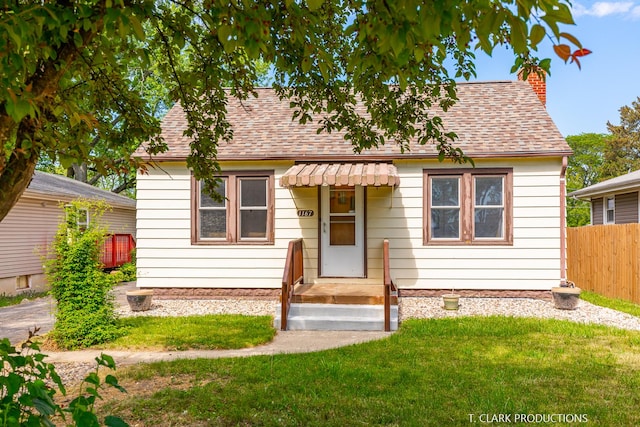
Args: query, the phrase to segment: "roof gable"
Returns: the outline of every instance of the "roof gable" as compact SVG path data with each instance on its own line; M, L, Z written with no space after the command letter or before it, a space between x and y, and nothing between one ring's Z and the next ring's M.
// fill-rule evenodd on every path
M457 84L458 102L447 112L435 111L443 120L446 131L453 131L459 136L454 145L461 148L468 157L508 157L569 155L571 150L535 93L527 82L517 81L462 83ZM392 141L377 149L366 150L358 155L354 154L351 142L344 139L344 132L317 133L317 123L312 122L304 125L292 120L292 111L287 100L281 101L273 89L257 88L258 98L250 98L241 102L231 97L227 103L227 116L233 128L233 138L230 142L220 141L218 148L218 160L294 159L300 161L339 160L353 158L430 158L438 156L434 144L420 145L413 143L410 151L403 153ZM165 117L162 126L162 136L169 147L169 151L153 156L154 160L183 160L190 154L189 144L191 139L185 136L186 118L180 105L175 105ZM140 150L135 154L145 157L144 151Z

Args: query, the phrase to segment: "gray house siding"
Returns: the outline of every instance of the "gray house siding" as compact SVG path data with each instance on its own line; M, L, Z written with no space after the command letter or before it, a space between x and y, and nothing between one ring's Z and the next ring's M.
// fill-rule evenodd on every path
M592 199L591 204L591 211L592 219L591 223L594 225L603 225L603 198L598 198L596 199Z
M620 194L615 196L615 223L618 224L637 223L639 219L638 214L638 192L632 192L630 193Z
M113 209L104 213L101 222L110 232L136 235L135 201L64 177L36 172L30 185L18 202L0 223L0 294L12 295L23 290L42 290L46 288L42 256L47 254L47 250L57 230L59 222L65 217L61 205L77 198L105 199Z

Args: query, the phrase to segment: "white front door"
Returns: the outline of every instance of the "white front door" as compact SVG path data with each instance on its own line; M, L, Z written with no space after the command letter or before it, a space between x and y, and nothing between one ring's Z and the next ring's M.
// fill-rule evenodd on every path
M364 191L362 186L348 187L322 186L321 191L321 219L320 223L321 247L321 275L325 277L365 277L364 202Z

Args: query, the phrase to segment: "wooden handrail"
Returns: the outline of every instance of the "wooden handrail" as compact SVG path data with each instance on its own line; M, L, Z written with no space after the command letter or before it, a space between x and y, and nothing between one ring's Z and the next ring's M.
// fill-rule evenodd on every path
M297 239L289 242L282 283L281 308L281 330L287 330L287 324L288 314L295 285L304 282L303 249L303 239Z
M384 289L384 331L391 331L390 307L391 305L391 292L397 292L397 288L391 279L389 263L389 239L383 239L383 267Z

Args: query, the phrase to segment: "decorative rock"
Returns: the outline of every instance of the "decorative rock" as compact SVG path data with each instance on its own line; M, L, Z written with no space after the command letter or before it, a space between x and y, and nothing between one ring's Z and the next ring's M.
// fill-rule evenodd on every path
M148 311L151 307L153 294L153 290L135 290L126 292L127 300L132 311Z
M580 295L581 289L576 287L555 287L551 289L554 302L555 308L565 310L574 310L577 308Z

